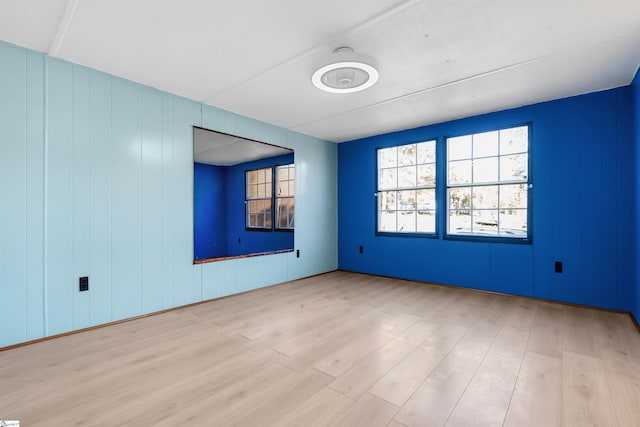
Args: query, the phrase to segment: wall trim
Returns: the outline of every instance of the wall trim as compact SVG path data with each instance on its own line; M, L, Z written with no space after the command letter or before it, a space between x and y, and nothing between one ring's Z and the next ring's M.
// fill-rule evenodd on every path
M592 309L600 311L621 314L627 314L640 335L640 324L633 314L627 311L617 310L563 302L532 297L516 295L458 286L399 278L391 276L377 275L355 271L340 269L334 270L284 282L266 286L234 294L201 301L141 315L89 327L49 336L23 342L4 347L0 347L0 353L6 351L68 336L90 331L137 320L178 310L203 304L221 300L240 295L252 293L267 288L282 285L300 280L316 277L339 271L360 274L373 277L381 277L404 281L450 288L454 288L467 291L517 298L522 298L561 305L581 308Z
M339 270L333 270L317 274L270 285L265 286L258 288L210 299L200 301L184 305L127 318L105 323L66 332L10 345L5 347L0 347L0 353L14 349L64 337L107 327L142 319L149 317L166 313L207 303L254 292L271 287L282 285L300 280L319 276Z
M409 282L457 289L481 293L517 298L523 298L531 300L573 307L590 309L605 312L620 314L625 314L629 316L632 322L640 335L640 325L639 320L634 317L633 313L628 311L598 307L580 304L571 303L541 298L511 294L493 291L465 287L461 286L408 279L391 276L371 274L353 270L338 269L334 271L350 272L375 277L380 277Z

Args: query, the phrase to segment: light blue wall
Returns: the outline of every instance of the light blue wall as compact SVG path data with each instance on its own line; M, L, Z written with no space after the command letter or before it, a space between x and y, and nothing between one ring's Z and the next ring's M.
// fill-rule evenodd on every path
M2 42L0 44L0 347L320 273L337 269L337 145L221 110ZM292 253L193 266L193 182L192 125L201 126L293 148L296 152L297 178L295 244L301 255L299 259ZM78 276L90 276L90 291L78 293Z

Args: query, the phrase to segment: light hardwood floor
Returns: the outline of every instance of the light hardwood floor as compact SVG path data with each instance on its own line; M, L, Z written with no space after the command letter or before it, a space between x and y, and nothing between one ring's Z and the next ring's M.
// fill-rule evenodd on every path
M0 352L0 419L18 419L26 426L326 426L581 426L640 426L640 335L627 315L420 283L338 271L112 326Z

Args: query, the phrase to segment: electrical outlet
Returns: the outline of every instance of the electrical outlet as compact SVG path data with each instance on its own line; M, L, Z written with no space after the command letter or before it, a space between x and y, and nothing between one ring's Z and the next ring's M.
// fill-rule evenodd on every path
M79 280L79 291L88 291L89 289L89 278L85 276L86 277L80 277Z
M555 273L562 273L563 271L563 264L561 261L557 261L556 260L554 269Z

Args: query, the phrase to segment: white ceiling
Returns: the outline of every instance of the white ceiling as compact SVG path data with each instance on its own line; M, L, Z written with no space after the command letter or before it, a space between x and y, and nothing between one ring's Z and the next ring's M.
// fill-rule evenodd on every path
M293 150L273 145L250 140L197 127L193 127L194 159L195 162L219 166L232 166L241 163L293 153Z
M328 0L316 1L292 0L0 0L0 39L238 113L310 135L337 142L630 84L640 62L640 0ZM367 91L350 94L323 93L312 85L310 75L340 46L347 46L377 59L381 80Z

